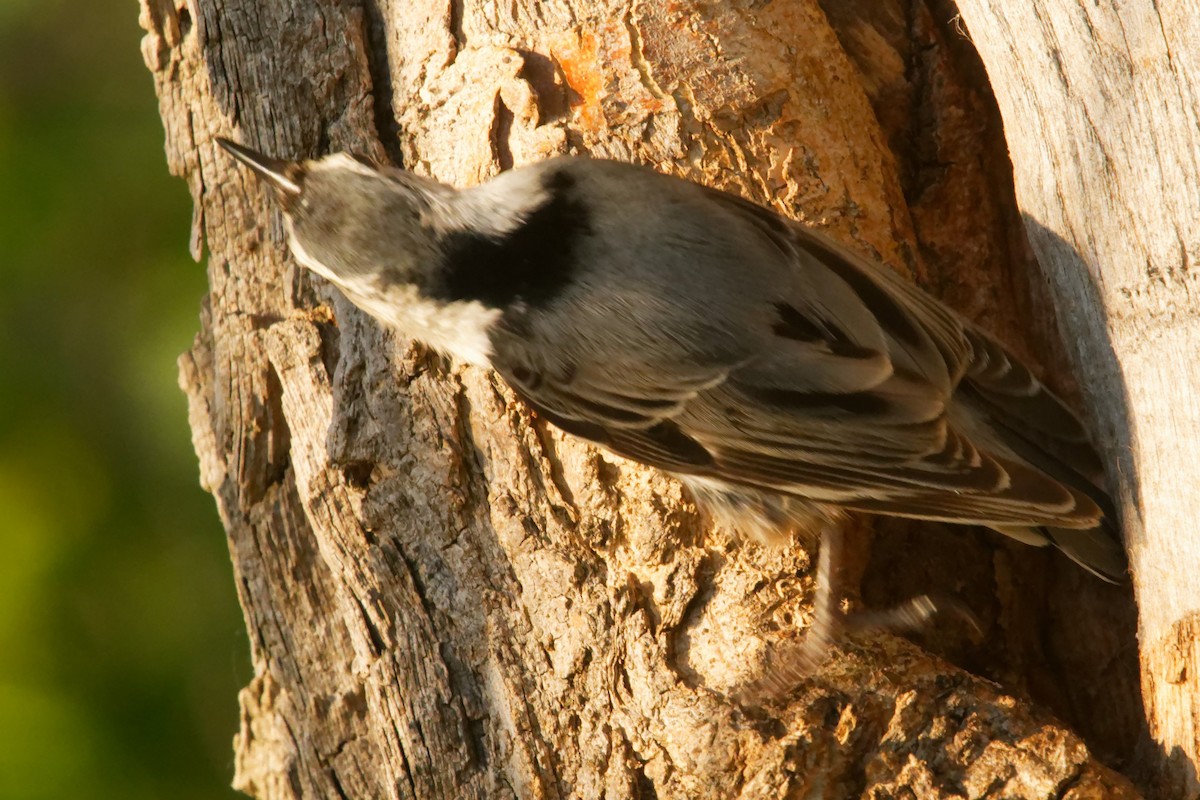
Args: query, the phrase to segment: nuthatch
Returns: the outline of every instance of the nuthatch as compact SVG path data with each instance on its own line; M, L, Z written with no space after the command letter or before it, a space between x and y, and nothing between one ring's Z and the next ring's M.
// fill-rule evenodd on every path
M738 197L635 165L565 156L508 171L463 191L397 169L376 167L343 154L297 163L276 160L222 139L218 143L270 184L284 212L292 252L300 263L333 283L356 305L399 332L465 361L492 368L543 418L572 434L680 478L704 506L759 534L811 515L829 518L840 509L986 526L1034 545L1053 544L1083 567L1108 580L1120 580L1126 568L1098 458L1076 416L995 339L893 272L801 224ZM832 628L832 604L827 602L821 626Z

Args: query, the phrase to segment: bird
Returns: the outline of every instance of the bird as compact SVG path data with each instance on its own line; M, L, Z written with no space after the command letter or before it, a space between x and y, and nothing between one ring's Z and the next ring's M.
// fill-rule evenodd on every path
M297 162L278 159L223 138L217 143L270 187L283 214L291 252L299 263L332 283L355 305L394 330L461 361L493 369L537 415L567 433L677 477L711 514L765 539L799 520L835 520L847 511L982 526L1030 544L1054 546L1082 568L1109 582L1123 581L1127 563L1101 461L1080 418L996 338L880 263L803 223L730 193L629 163L568 154L511 169L463 190L345 152ZM832 525L825 525L819 550L814 650L825 652L847 626L836 602L839 547ZM924 596L885 617L898 626L914 625L938 609Z

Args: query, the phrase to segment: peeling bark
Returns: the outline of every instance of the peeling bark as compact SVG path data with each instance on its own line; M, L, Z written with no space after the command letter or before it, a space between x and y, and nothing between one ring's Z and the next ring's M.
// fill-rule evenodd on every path
M357 3L142 0L143 50L160 98L170 169L188 181L196 206L192 252L207 248L210 290L195 346L180 362L203 484L215 497L228 534L257 675L243 693L234 785L256 797L826 797L1133 798L1134 788L1092 753L1122 767L1140 719L1130 594L1099 584L1048 554L1008 545L978 531L888 523L873 541L859 520L853 532L866 599L875 604L934 588L963 595L985 621L987 642L973 645L953 624L942 624L922 643L958 667L896 637L860 638L817 676L772 672L811 610L812 559L801 541L767 550L707 524L672 480L564 437L535 418L494 375L450 363L392 336L286 257L280 221L260 189L213 145L220 134L293 159L350 149L462 186L547 154L581 152L639 161L774 205L909 273L1055 369L1052 303L1032 274L994 107L972 53L951 33L939 3L642 3ZM778 698L746 694L766 678L785 688Z

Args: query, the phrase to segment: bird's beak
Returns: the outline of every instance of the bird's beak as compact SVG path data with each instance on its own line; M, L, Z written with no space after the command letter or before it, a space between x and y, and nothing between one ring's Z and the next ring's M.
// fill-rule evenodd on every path
M284 198L298 196L302 190L296 180L297 172L296 163L270 157L221 137L217 137L216 142L234 157L252 170L256 175L265 180Z

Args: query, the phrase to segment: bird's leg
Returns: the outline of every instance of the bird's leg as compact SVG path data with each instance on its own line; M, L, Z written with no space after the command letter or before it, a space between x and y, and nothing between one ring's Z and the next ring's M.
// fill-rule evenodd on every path
M892 633L920 631L936 616L950 614L957 615L973 628L975 634L981 636L982 630L974 614L962 603L954 598L941 595L922 594L889 609L860 611L848 615L841 611L842 589L842 567L844 555L844 535L837 525L826 525L822 532L817 570L817 583L814 601L814 620L807 637L811 655L817 655L818 651L812 648L822 648L821 653L826 652L848 634L871 631L883 631Z
M845 540L839 528L831 524L823 528L817 554L816 588L812 602L812 620L799 643L785 645L771 655L761 677L739 691L739 698L748 703L759 703L763 698L776 699L784 697L803 681L816 674L848 634L866 631L898 632L920 630L937 614L954 613L964 618L980 635L983 631L970 609L951 597L921 595L891 608L847 614L841 609Z
M889 609L859 612L852 615L846 620L846 627L852 632L879 630L891 632L918 631L925 627L933 617L950 613L958 616L970 625L977 636L982 636L982 629L976 617L964 604L953 598L925 594L910 599L899 605Z
M737 696L741 702L756 704L766 699L779 699L784 697L803 681L813 676L829 658L831 650L842 638L845 628L845 616L840 607L839 586L842 546L841 533L832 526L827 526L819 540L813 619L800 642L790 641L771 654L764 670L756 680L740 689Z
M837 525L826 525L819 540L813 619L806 633L801 658L814 669L826 661L831 648L837 644L843 636L846 625L846 618L841 608L841 571L843 555L843 536Z
M917 596L893 608L858 612L846 615L841 606L844 595L842 570L844 555L844 536L838 525L826 525L820 538L816 577L813 620L808 629L797 660L798 665L814 671L828 659L832 648L837 647L848 634L869 631L884 631L892 633L922 630L936 615L955 614L969 624L977 636L982 636L982 630L975 616L964 604L953 598L928 594Z
M813 618L800 643L785 647L774 653L762 675L755 681L742 689L739 695L742 702L759 702L763 697L780 698L785 696L804 680L813 676L829 660L832 650L840 645L850 633L875 630L894 632L921 629L938 613L952 612L961 616L979 632L980 628L973 614L957 600L923 594L891 609L860 612L848 615L842 609L844 538L841 530L835 525L827 525L822 532L819 543L814 599Z
M848 627L853 631L885 630L890 631L915 631L924 627L943 608L929 595L920 595L889 609L859 612L852 615L848 621Z

